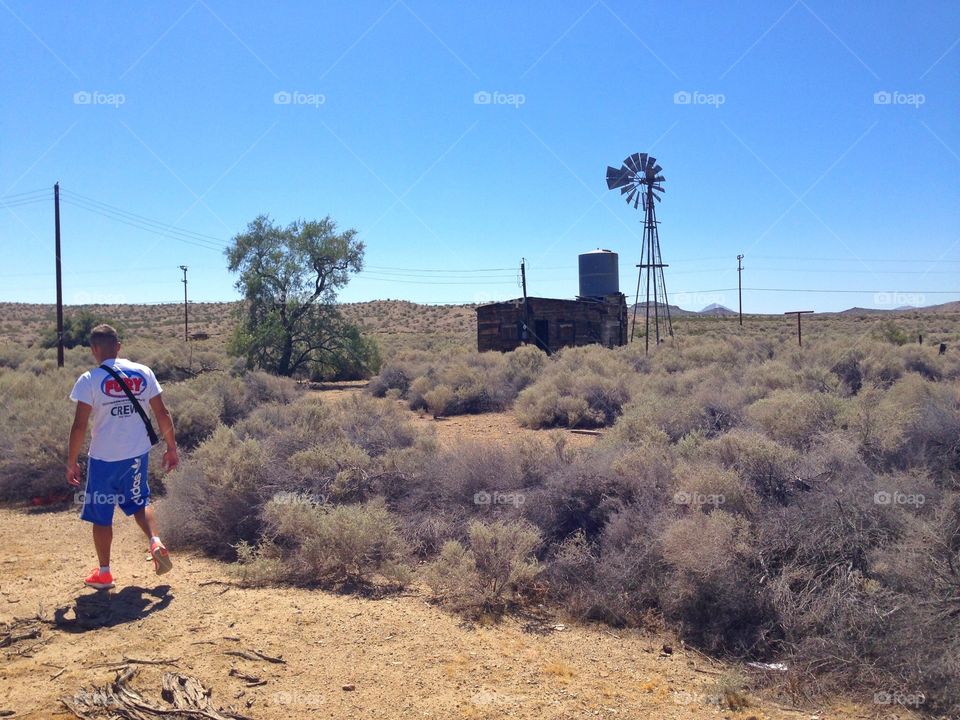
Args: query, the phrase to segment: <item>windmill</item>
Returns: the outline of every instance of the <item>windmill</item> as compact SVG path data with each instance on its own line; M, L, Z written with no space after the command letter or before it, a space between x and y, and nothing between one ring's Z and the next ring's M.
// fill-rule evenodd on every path
M637 287L631 331L631 342L634 335L642 279L646 270L646 298L645 311L646 319L645 348L649 350L651 303L652 292L654 330L657 344L661 343L661 323L664 335L673 336L672 326L663 270L665 266L662 261L654 202L660 202L665 178L661 173L662 169L655 158L644 153L636 153L626 158L619 169L608 166L606 177L608 189L619 189L629 205L636 209L642 206L645 218Z

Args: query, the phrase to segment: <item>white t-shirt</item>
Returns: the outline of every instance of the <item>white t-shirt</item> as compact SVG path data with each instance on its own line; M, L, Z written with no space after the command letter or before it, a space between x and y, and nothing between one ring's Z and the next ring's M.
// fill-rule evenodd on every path
M85 373L79 377L70 395L70 400L83 402L92 406L92 427L89 457L105 461L118 461L137 457L147 452L151 445L144 423L119 384L107 371L98 367ZM163 392L153 372L149 367L123 359L113 358L102 363L114 368L122 378L126 378L126 383L149 417L149 400Z

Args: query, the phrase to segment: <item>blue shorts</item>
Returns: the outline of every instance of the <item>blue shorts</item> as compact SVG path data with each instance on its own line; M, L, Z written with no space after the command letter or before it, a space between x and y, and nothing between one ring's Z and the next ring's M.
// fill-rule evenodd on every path
M86 488L82 496L83 506L80 518L96 525L107 526L112 525L114 509L117 505L128 516L144 509L148 504L150 493L147 480L148 454L144 454L138 457L114 462L89 458Z

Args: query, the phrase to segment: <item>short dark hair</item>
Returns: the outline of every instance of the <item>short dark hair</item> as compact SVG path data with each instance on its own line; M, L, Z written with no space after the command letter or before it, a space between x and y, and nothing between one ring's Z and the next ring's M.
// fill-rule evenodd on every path
M119 342L118 334L115 328L108 324L100 324L93 328L90 335L90 346L102 349L113 349Z

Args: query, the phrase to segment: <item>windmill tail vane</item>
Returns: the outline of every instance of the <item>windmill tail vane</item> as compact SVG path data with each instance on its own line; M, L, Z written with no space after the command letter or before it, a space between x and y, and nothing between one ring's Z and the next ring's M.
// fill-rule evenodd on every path
M606 177L608 189L613 190L618 189L628 205L638 210L642 205L644 216L644 232L642 244L637 287L631 332L631 342L635 334L637 313L641 291L641 286L645 286L645 343L648 352L651 333L651 308L655 340L658 345L663 337L674 336L663 269L667 266L662 262L655 208L665 190L663 186L665 178L661 173L663 168L648 153L635 153L625 158L619 169L607 166Z

